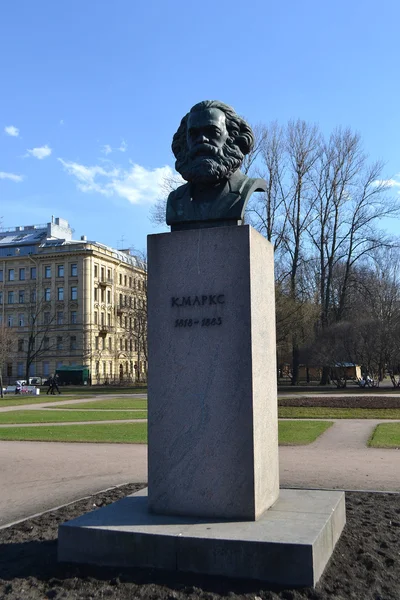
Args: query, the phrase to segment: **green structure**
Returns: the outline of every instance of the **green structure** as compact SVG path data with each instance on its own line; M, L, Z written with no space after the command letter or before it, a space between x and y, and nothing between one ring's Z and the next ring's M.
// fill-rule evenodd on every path
M59 378L59 384L64 385L88 385L90 381L90 371L88 366L63 366L56 370L56 374Z

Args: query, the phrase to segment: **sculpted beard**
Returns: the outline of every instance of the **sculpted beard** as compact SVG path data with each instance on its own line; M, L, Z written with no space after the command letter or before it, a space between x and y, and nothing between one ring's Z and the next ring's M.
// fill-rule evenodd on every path
M222 149L206 144L197 147L186 153L182 151L177 158L175 165L176 169L186 181L197 183L215 183L222 179L230 177L242 164L244 156L240 149L234 142L232 138L228 138L227 142Z

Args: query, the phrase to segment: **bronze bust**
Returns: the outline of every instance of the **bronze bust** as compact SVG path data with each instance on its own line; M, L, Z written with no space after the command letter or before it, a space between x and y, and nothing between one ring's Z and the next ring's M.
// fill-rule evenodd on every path
M249 125L230 106L218 101L204 101L195 105L183 119L173 138L172 148L176 161L175 168L188 183L181 186L169 194L166 213L166 221L173 231L206 227L237 225L242 225L245 208L248 200L254 191L266 191L266 182L262 179L253 179L248 177L239 170L245 155L250 152L254 144L254 135Z

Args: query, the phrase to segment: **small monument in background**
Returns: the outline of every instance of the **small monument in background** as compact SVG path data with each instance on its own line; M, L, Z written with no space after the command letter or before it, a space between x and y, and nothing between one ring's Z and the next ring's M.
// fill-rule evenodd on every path
M172 143L177 169L188 183L169 194L166 217L172 233L148 236L148 340L149 364L148 411L148 489L59 527L59 560L97 564L147 567L264 580L283 585L314 585L322 573L345 524L344 493L279 489L276 357L273 258L272 245L251 227L242 224L247 201L253 192L266 190L263 179L250 179L239 170L245 155L251 151L254 140L250 126L230 107L218 101L205 101L195 105L183 119Z

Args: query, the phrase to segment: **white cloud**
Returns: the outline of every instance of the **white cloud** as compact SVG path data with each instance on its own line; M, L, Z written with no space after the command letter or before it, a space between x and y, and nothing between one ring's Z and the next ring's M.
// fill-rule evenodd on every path
M101 151L103 153L106 155L110 154L113 151L111 146L108 144L102 146Z
M96 192L108 197L118 196L127 200L133 204L153 203L164 193L163 188L166 179L170 179L177 176L170 166L165 166L153 169L147 169L140 165L132 163L128 169L113 167L107 170L100 166L87 166L58 158L68 174L72 175L77 181L77 187L84 192Z
M46 146L32 148L27 150L27 155L25 156L32 156L40 160L41 160L51 155L52 151L52 150L48 145L44 145Z
M5 133L13 137L18 137L19 135L19 129L16 127L12 125L8 126L7 125L4 129Z
M117 149L121 152L126 152L127 148L127 142L126 144L125 140L122 140L120 147Z
M120 146L118 147L111 147L111 145L107 144L103 145L101 148L101 152L106 155L110 154L113 152L117 151L125 153L128 147L127 144L125 140L122 140Z
M24 176L11 173L4 172L0 171L0 179L8 179L15 182L21 182L23 179L23 177Z

